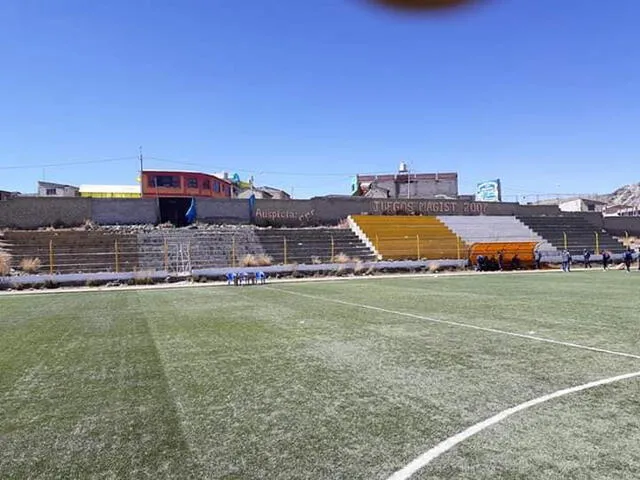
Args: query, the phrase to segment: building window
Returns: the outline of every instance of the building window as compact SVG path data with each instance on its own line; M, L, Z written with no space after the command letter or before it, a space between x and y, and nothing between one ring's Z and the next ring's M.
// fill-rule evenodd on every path
M197 178L193 177L188 177L187 180L187 188L193 189L197 189L198 187L198 182Z
M57 195L57 189L55 188L47 188L46 191L46 195L49 196L53 196Z
M587 204L587 210L593 212L591 211L595 211L595 205L593 204Z
M210 181L208 180L203 180L202 186L203 190L209 190L210 188Z
M149 187L175 188L180 188L180 178L176 176L168 175L160 175L156 176L149 176Z
M220 183L215 181L213 183L213 188L214 192L219 193L220 191Z

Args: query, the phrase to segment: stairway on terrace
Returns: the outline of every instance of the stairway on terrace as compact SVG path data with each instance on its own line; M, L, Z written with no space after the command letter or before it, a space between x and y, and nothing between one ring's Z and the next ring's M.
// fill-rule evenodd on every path
M558 249L564 249L564 235L566 232L567 244L568 249L572 255L581 255L585 248L593 252L595 251L597 246L600 250L608 250L614 253L619 253L623 251L623 247L622 243L614 239L611 235L604 231L598 230L587 220L581 217L575 216L554 217L540 216L518 216L519 219L530 228L548 241Z
M355 224L355 228L359 228L362 233L375 247L384 260L401 260L422 258L431 259L458 259L464 257L463 241L435 216L392 216L354 215L350 217Z
M546 251L555 251L555 248L546 240L527 226L514 216L439 216L438 219L444 223L449 229L462 238L467 245L471 245L475 243L512 243L533 242L539 244L539 249Z
M138 234L138 248L140 268L144 270L184 272L194 269L225 267L232 265L234 252L236 262L241 260L246 254L262 254L264 251L252 227L230 226L222 226L203 230L189 229L156 230L149 232L142 232Z
M256 229L256 234L266 254L272 257L274 263L278 264L285 263L285 243L286 245L286 263L310 264L314 262L330 263L333 256L344 254L351 258L357 258L361 260L371 260L375 258L372 251L360 240L356 234L349 229L327 228L294 228L268 229Z

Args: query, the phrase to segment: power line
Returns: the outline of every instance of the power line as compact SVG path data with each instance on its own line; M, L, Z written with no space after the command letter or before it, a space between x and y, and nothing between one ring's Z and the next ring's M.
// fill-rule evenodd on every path
M377 172L365 173L361 172L353 173L331 173L309 172L305 173L286 171L288 172L276 171L264 171L257 168L252 170L246 169L232 169L236 172L254 174L289 176L300 176L305 177L309 176L320 177L353 177L356 175L383 175L391 173L389 172ZM178 165L206 168L212 170L231 170L228 168L223 168L216 166L212 166L201 163L181 161L149 156L145 158Z
M21 170L46 168L61 167L79 165L99 164L106 163L110 163L128 160L135 160L137 157L121 157L117 158L111 158L98 160L80 161L76 161L56 163L45 164L23 165L0 166L0 170Z
M390 173L389 171L381 172L348 172L344 173L332 172L305 172L307 173L288 171L267 171L258 169L233 169L235 172L251 174L302 177L324 177L351 178L357 175L386 175ZM89 165L111 163L123 161L140 160L141 156L141 152L137 157L133 156L92 160L62 162L54 163L0 166L0 170L23 170L49 168L84 165ZM205 168L209 170L213 170L222 171L231 169L208 165L201 163L175 160L151 156L145 156L146 159L154 160L160 162L178 165Z

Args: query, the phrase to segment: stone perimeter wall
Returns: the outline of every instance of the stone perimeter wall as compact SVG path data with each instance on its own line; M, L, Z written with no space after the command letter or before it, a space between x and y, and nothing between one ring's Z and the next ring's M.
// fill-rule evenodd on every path
M234 199L201 199L197 201L198 222L220 224L253 224L261 226L282 226L297 227L327 225L335 225L349 215L358 214L384 215L389 214L454 215L545 215L554 216L562 214L556 206L526 206L515 203L498 203L424 199L396 200L340 197L336 198L316 198L308 200L257 200L251 209L248 200ZM34 229L42 227L71 227L80 225L88 220L104 225L154 224L158 222L159 212L156 199L109 199L21 197L0 201L0 228L23 229ZM609 219L585 214L593 224L606 229L609 222L615 223L616 231L628 230L631 235L640 235L640 220L633 218L616 217Z

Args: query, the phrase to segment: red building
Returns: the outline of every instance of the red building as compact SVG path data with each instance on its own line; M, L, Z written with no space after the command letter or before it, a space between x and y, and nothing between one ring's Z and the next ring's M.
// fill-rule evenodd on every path
M217 177L213 175L196 172L178 171L167 171L143 170L141 179L142 185L142 198L193 197L224 198L232 198L232 184L228 181Z

